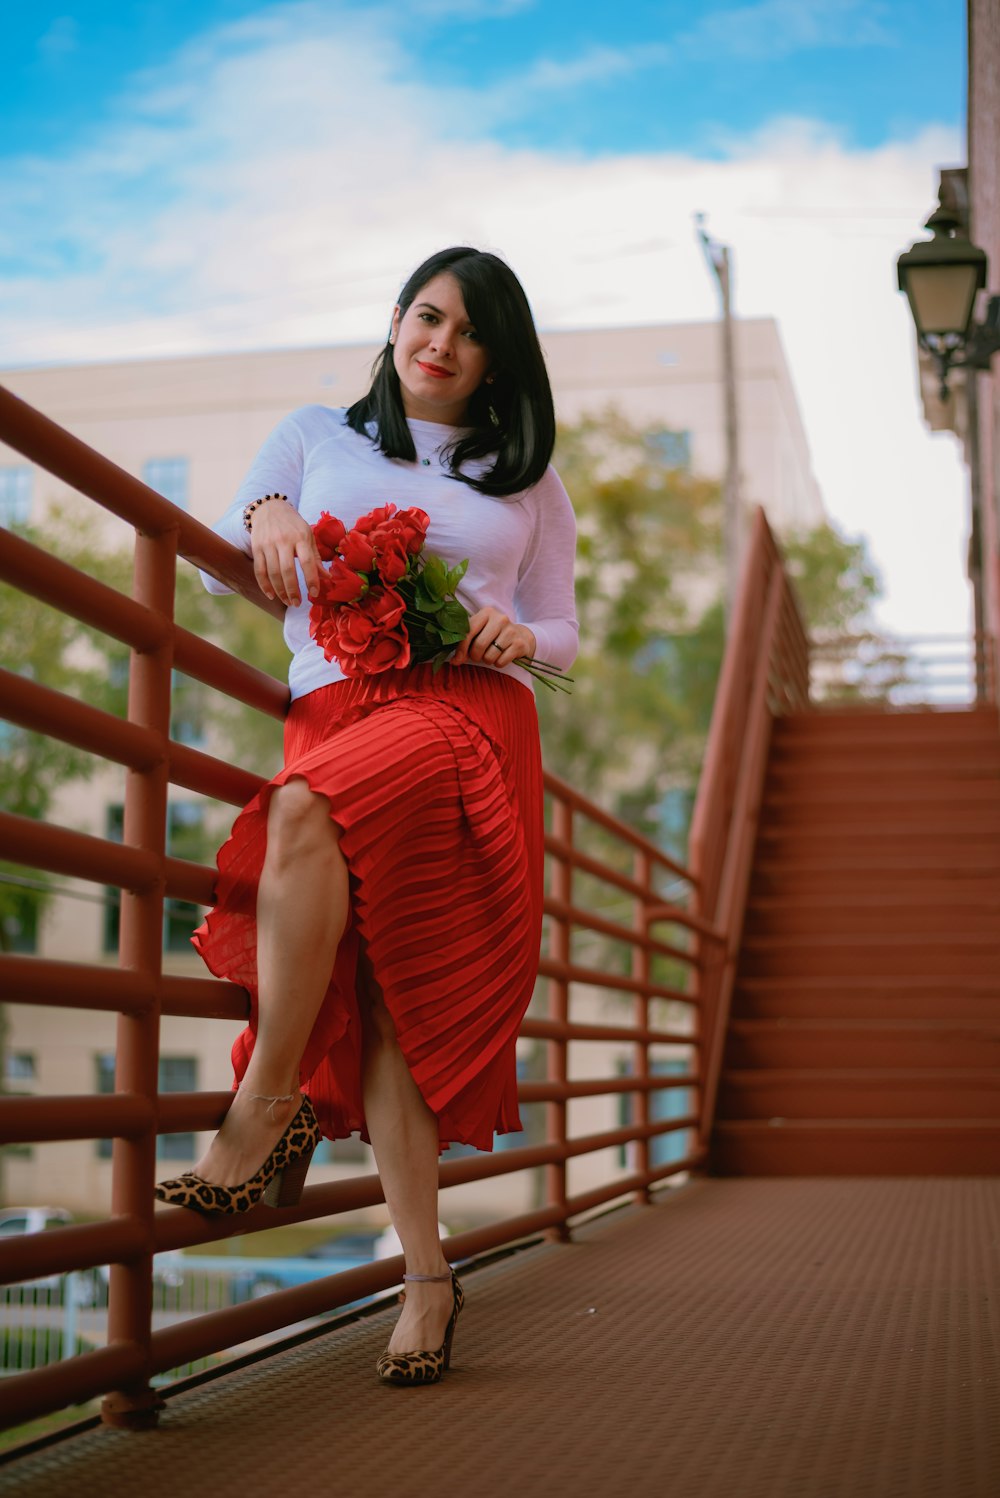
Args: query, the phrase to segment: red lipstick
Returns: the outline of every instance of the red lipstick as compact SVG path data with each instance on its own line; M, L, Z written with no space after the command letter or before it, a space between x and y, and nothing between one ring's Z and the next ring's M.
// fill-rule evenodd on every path
M436 365L417 360L417 362L422 371L431 377L444 379L453 377L453 372Z

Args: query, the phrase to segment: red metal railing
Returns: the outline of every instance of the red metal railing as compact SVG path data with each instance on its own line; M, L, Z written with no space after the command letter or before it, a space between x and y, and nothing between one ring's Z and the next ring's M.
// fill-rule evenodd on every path
M773 719L780 714L809 706L809 644L787 574L763 510L757 509L714 706L707 749L692 822L690 845L691 872L702 918L724 938L721 947L713 941L703 948L700 1018L700 1053L703 1071L700 1135L702 1148L708 1149L742 928Z
M384 1200L377 1176L310 1185L296 1208L275 1213L262 1206L234 1221L152 1208L157 1134L216 1128L224 1115L230 1093L157 1095L159 1015L244 1019L247 995L232 984L162 972L162 914L166 896L210 904L215 871L165 854L167 787L175 784L238 806L255 793L261 778L168 738L172 668L279 719L288 701L285 686L173 624L173 586L177 556L211 571L262 609L279 612L259 595L249 562L203 526L10 394L0 389L0 439L136 528L134 595L131 600L12 533L0 533L0 579L131 646L130 702L126 721L10 672L0 672L0 711L9 720L127 767L124 840L118 843L6 813L0 814L0 854L13 862L122 889L119 968L0 954L0 985L8 1002L115 1012L119 1015L115 1096L0 1098L0 1137L11 1143L114 1137L112 1208L109 1219L0 1244L0 1283L111 1263L108 1346L3 1382L5 1424L103 1394L105 1420L133 1427L154 1422L159 1398L150 1381L157 1374L388 1287L399 1280L399 1260L384 1261L154 1331L151 1312L152 1255L161 1249L187 1247L270 1226L367 1208ZM549 774L547 948L539 967L548 1003L530 1010L521 1033L548 1046L548 1079L520 1085L522 1103L546 1103L546 1142L442 1164L441 1187L544 1166L545 1202L534 1210L449 1238L449 1256L466 1257L540 1231L566 1237L575 1218L618 1197L647 1198L654 1183L703 1163L705 1106L700 1058L721 1012L717 997L706 1024L704 984L719 937L705 912L716 909L720 879L735 889L739 878L709 859L702 890L692 872ZM735 806L746 791L729 760L732 732L761 733L756 696L740 689L725 743L714 748L716 794ZM624 1094L635 1100L629 1123L593 1134L573 1133L567 1116L573 1099ZM627 1046L634 1057L631 1075L573 1076L568 1046L599 1042ZM623 1145L634 1152L627 1174L614 1170L586 1191L572 1191L571 1161ZM796 640L796 620L778 594L753 581L740 618L766 614L766 630ZM583 1022L572 1017L580 993L626 996L631 1008L621 1023ZM703 1094L702 1106L680 1117L653 1119L649 1098L672 1086ZM664 1134L700 1130L703 1138L670 1163L652 1163L649 1143ZM684 1076L655 1075L651 1053L659 1046L679 1048L690 1060ZM605 944L603 961L579 961L579 938ZM664 882L687 891L684 907L664 898ZM659 1020L659 1005L682 1017ZM752 676L752 653L739 667Z

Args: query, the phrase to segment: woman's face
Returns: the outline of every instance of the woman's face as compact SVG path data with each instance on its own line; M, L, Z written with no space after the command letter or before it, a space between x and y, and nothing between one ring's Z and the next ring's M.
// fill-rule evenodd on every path
M404 411L408 418L453 425L463 425L470 397L479 388L489 370L491 359L468 317L458 282L445 272L431 279L417 294L403 316L396 307L392 327L394 365L400 381Z

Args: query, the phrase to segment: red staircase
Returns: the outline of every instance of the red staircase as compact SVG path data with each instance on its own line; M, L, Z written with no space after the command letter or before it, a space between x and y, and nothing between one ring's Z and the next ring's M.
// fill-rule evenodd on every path
M712 1134L712 1169L724 1175L979 1175L1000 1173L1000 722L993 708L967 711L799 712L774 717Z

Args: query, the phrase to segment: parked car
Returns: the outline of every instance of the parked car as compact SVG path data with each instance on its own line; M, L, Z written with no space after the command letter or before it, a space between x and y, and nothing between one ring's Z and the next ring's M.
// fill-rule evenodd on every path
M71 1225L76 1221L70 1210L60 1207L44 1206L40 1207L17 1207L0 1210L0 1239L34 1234ZM77 1304L84 1306L106 1305L111 1267L102 1265L72 1273ZM54 1273L0 1288L0 1293L17 1292L20 1296L26 1291L41 1293L51 1300L62 1299L68 1274ZM171 1250L155 1255L153 1272L154 1284L165 1288L178 1288L183 1282L183 1258L177 1251Z
M235 1303L258 1298L282 1289L291 1288L323 1277L371 1263L375 1257L375 1248L379 1235L376 1231L335 1236L321 1242L297 1257L258 1258L241 1263L237 1260L227 1261L232 1269L230 1284L231 1299Z

